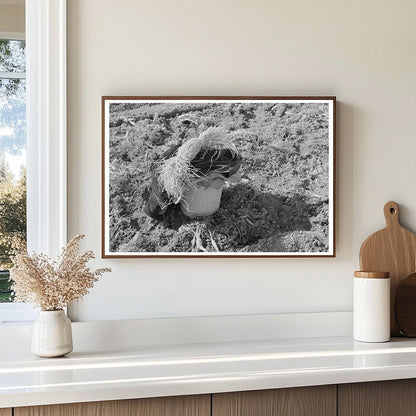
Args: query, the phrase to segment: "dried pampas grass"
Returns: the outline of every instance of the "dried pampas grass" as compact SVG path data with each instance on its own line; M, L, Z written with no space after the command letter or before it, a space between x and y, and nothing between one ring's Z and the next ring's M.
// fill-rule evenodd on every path
M59 310L67 306L73 301L81 298L88 293L95 283L104 272L111 272L110 268L103 268L92 271L87 267L88 260L95 258L93 252L89 251L78 255L80 242L85 235L76 235L63 249L58 261L54 261L44 254L37 254L29 255L26 250L16 254L12 260L13 266L10 272L10 277L13 282L12 289L15 295L14 301L33 303L43 310Z
M175 156L167 160L159 167L158 178L160 184L168 194L172 202L177 203L182 198L184 193L190 188L196 179L201 178L197 170L191 166L191 162L198 154L201 150L217 150L228 149L234 154L239 154L236 148L225 131L220 128L210 127L198 137L189 140L182 145L178 150Z

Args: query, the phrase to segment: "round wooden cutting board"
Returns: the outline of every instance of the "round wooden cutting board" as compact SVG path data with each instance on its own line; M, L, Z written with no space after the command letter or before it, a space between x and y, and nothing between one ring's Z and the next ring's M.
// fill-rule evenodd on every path
M397 287L401 279L416 271L416 234L402 227L399 221L399 208L397 203L393 201L388 201L384 207L384 214L386 222L386 228L376 232L368 237L361 246L359 259L360 263L360 269L363 271L381 271L390 273L391 289L391 335L395 336L400 335L400 330L395 322L394 311L394 303Z

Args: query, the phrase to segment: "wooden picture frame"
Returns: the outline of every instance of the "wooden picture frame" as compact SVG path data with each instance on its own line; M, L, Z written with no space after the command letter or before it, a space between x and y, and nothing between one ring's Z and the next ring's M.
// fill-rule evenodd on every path
M335 257L335 220L336 98L332 96L214 96L102 96L102 258L180 257Z

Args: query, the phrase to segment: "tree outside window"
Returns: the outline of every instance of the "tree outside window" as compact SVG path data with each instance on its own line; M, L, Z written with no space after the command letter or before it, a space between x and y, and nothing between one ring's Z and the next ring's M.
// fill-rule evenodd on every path
M11 266L11 257L15 249L26 244L26 116L25 42L21 40L14 40L0 39L0 302L8 302L12 300L8 270Z

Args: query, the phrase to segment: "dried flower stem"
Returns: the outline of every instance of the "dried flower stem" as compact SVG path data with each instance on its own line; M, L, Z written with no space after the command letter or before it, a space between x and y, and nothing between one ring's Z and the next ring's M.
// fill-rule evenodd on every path
M89 251L78 255L80 242L85 235L76 235L63 249L58 261L54 261L44 254L35 254L29 255L26 250L17 253L12 260L14 266L10 271L10 278L14 282L12 288L15 293L14 301L34 303L42 310L59 310L69 305L72 301L80 299L87 294L102 274L112 270L108 268L103 268L92 271L87 265L88 261L94 258L93 252Z

